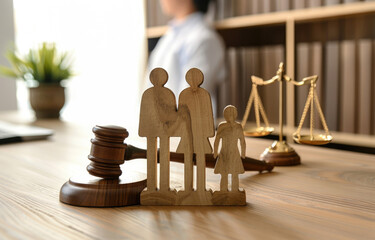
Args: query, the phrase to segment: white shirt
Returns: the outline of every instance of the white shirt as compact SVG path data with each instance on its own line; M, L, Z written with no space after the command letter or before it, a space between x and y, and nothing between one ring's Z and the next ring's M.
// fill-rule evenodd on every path
M162 67L168 72L169 78L165 86L171 89L178 100L178 95L181 91L189 86L185 79L185 74L189 69L194 67L200 69L204 75L204 81L201 87L205 88L211 95L213 104L214 114L216 109L216 87L226 78L225 57L224 44L216 32L210 28L206 22L202 13L197 12L190 15L182 22L178 23L174 22L170 22L170 27L164 36L160 40L151 54L148 67L147 77L153 68Z

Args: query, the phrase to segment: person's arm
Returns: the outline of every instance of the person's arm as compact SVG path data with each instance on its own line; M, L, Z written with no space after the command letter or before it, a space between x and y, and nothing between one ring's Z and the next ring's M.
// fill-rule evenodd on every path
M185 74L189 69L194 67L199 69L203 72L204 76L204 81L201 87L205 88L212 95L216 90L217 85L220 81L224 80L225 74L225 55L223 43L215 35L203 37L196 43L192 43L184 49L181 59L182 73Z

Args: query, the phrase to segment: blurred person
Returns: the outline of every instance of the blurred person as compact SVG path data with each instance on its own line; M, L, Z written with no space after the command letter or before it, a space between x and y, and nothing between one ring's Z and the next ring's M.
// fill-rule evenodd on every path
M205 18L208 8L210 0L160 0L163 12L173 18L169 23L169 28L159 41L150 56L148 67L148 74L156 67L162 67L168 72L169 80L166 86L169 88L178 96L181 91L188 87L185 79L185 75L190 68L198 68L204 73L204 82L201 87L205 88L211 95L213 106L213 112L216 113L216 91L218 84L222 83L226 76L225 55L224 43L220 37L210 26Z

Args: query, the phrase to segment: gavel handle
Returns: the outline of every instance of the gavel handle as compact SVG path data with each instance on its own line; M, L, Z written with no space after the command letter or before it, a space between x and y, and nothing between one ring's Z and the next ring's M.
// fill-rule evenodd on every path
M242 159L243 164L245 171L260 171L258 172L266 171L271 172L273 168L273 165L269 164L264 161L257 160L252 158L247 157L244 159ZM147 151L143 149L138 148L131 145L127 145L124 158L125 160L129 160L143 158L147 158ZM184 155L183 153L179 153L171 152L170 155L170 160L174 162L184 163ZM215 167L216 159L214 159L213 154L206 154L206 167L213 168ZM194 153L193 157L193 161L195 165L196 164L195 155ZM158 163L159 161L159 156L158 158Z

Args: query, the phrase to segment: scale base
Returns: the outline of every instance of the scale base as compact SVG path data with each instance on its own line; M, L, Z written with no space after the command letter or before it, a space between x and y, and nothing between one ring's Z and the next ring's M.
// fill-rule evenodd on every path
M147 184L146 176L143 174L128 174L124 176L121 176L117 179L105 179L92 176L87 173L77 177L72 177L62 187L60 191L60 201L64 203L76 206L91 207L116 207L140 204L140 194Z
M266 150L261 154L260 159L266 162L275 166L289 166L298 165L301 163L299 155L296 153L294 149L289 146L288 145L285 141L279 142L281 141L275 141L270 147L266 148Z

